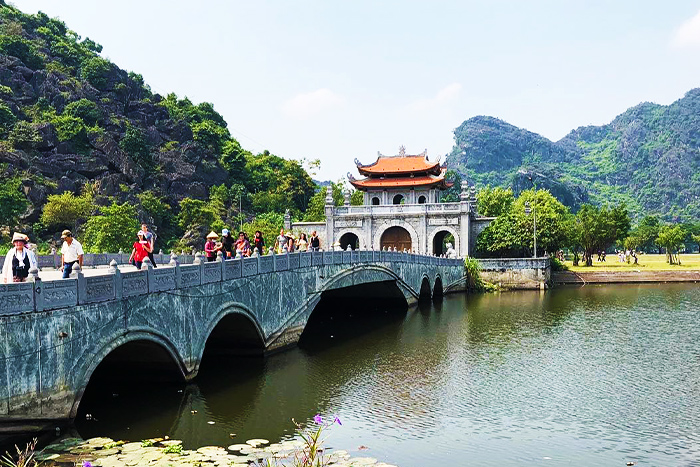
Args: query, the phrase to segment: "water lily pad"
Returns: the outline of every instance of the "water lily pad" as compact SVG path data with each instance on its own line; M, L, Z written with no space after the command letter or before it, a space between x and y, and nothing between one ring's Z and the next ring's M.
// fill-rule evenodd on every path
M263 439L252 439L246 441L246 444L248 444L254 447L256 447L261 445L270 444L269 440Z
M172 439L174 440L166 440L161 442L160 444L164 446L181 445L182 443L182 441L180 440L176 440Z
M109 449L101 449L94 452L94 454L98 457L107 457L119 454L122 451L118 448L111 448Z
M114 441L114 440L110 438L106 437L94 437L96 438L91 438L86 441L85 444L88 445L97 447L101 447L107 444L115 442Z
M205 446L197 449L196 452L209 456L216 455L221 453L226 454L226 450L224 448L217 446Z
M251 446L247 444L234 444L229 446L228 447L227 449L231 451L239 451L242 449L247 449Z
M125 444L121 446L122 451L125 452L133 452L142 450L143 448L140 442L131 442Z
M59 454L56 453L42 452L40 453L39 453L35 456L36 460L41 461L46 461L55 459L59 457Z

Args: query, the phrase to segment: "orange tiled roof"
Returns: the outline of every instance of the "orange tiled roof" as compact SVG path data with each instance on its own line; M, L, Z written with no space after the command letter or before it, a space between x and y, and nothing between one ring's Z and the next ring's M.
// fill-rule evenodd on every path
M437 186L443 189L449 188L452 184L444 179L444 171L438 176L428 175L413 177L399 177L381 178L375 177L358 180L350 179L350 183L356 188L362 190L388 188L407 188L418 187Z
M387 174L398 174L422 172L428 172L438 174L440 173L440 161L430 162L426 155L415 155L397 156L389 157L380 155L373 164L363 165L356 161L359 172L364 175Z

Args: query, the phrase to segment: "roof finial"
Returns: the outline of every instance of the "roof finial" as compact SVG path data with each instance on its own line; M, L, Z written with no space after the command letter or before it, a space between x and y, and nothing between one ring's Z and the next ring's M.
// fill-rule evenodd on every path
M397 154L401 157L405 157L405 146L403 145L402 144L399 148L399 154Z

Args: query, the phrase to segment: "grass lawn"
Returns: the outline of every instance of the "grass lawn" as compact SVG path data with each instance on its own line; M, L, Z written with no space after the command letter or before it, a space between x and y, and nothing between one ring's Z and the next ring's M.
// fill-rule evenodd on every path
M700 270L700 254L680 254L681 265L669 265L666 261L666 255L650 254L638 254L638 265L633 264L633 258L629 264L619 262L618 258L614 253L606 256L606 262L596 262L597 254L593 258L593 265L589 267L579 265L574 267L570 258L563 263L572 271L581 272L639 270L645 271L664 270Z

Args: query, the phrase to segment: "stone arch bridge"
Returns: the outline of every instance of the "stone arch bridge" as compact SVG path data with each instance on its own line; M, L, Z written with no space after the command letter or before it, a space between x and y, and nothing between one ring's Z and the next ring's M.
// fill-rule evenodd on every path
M205 347L234 348L242 351L254 347L268 352L296 343L314 309L326 292L335 294L363 285L390 287L393 293L411 303L430 296L464 289L462 259L449 259L395 252L357 250L353 251L311 252L203 262L197 257L193 264L182 264L173 256L170 265L153 269L148 263L143 270L119 271L115 262L100 275L85 276L79 272L75 278L51 281L34 280L24 283L0 285L0 420L53 420L74 418L83 393L94 371L105 358L126 344L139 342L151 351L154 347L176 365L184 380L196 377Z

